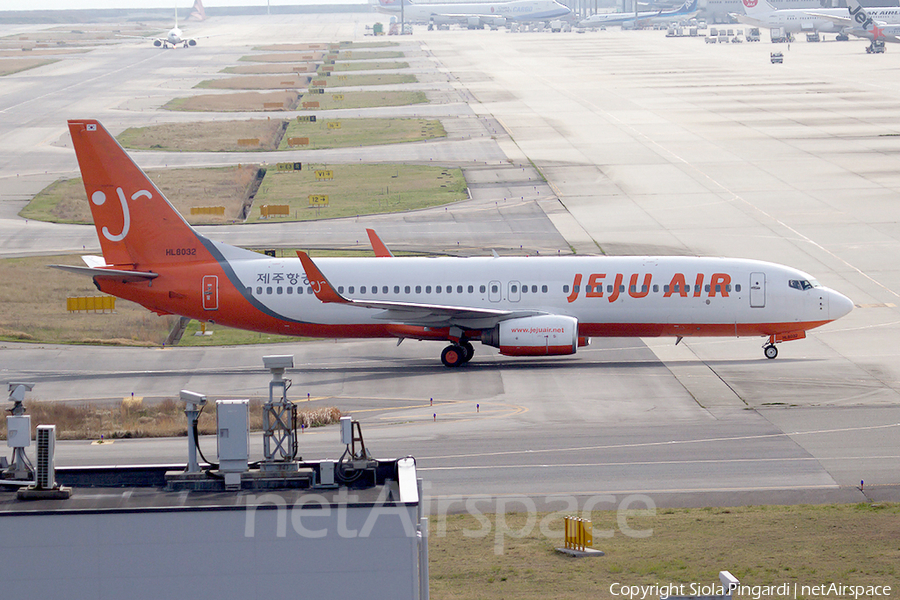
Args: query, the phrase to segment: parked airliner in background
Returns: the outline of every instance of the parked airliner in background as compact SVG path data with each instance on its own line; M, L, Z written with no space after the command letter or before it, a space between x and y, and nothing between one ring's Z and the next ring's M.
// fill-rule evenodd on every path
M570 355L593 336L626 337L766 336L765 356L775 359L777 342L805 338L805 332L846 315L853 309L850 299L817 283L810 275L786 266L753 260L722 258L625 256L621 257L395 257L376 241L376 258L312 258L300 250L296 259L270 257L205 238L189 225L97 120L70 120L68 124L103 255L83 258L87 266L58 266L66 270L91 276L100 291L138 303L161 315L178 315L253 331L328 338L403 338L449 342L440 358L450 368L470 361L476 340L511 356Z
M865 9L855 0L848 0L848 8L784 9L778 9L766 0L742 0L743 14L733 14L738 21L752 26L766 28L783 28L786 33L800 33L807 32L834 33L872 39L884 39L891 42L900 42L900 7L878 7Z
M639 26L643 26L658 23L668 23L693 17L698 11L698 0L685 0L684 4L675 9L666 11L662 10L637 12L633 13L601 13L592 15L578 22L578 27L587 28L628 23L634 23Z
M754 27L771 29L778 28L783 28L786 33L818 32L823 33L841 33L845 27L829 19L824 15L846 16L847 12L845 8L823 9L778 9L766 0L742 0L743 13L735 13L731 15L740 22Z
M510 0L495 2L453 3L433 3L415 4L408 0L403 1L403 17L406 22L458 23L467 25L471 28L486 26L499 27L511 22L545 21L570 15L572 9L554 0ZM393 15L399 18L401 14L400 0L370 0L378 11Z
M848 9L840 9L839 16L831 16L830 11L825 14L819 14L823 11L809 11L817 16L821 16L832 21L838 25L844 27L844 31L855 36L873 41L880 40L893 43L900 43L900 7L875 7L865 8L861 6L857 0L847 0Z

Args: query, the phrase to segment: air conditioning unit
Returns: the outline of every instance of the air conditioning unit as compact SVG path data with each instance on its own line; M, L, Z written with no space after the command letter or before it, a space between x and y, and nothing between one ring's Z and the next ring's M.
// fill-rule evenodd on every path
M55 482L54 456L55 448L55 425L38 425L36 432L37 457L36 464L36 489L52 490L56 487Z

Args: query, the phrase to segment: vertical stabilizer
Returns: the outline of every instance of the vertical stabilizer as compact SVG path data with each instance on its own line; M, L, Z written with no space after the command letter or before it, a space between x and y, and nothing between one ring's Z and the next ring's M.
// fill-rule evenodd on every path
M746 15L759 19L764 18L778 10L767 0L741 0L744 11Z
M190 20L202 21L206 19L205 8L203 7L202 0L195 0L193 5L192 10L188 18Z
M136 165L104 127L97 120L69 120L68 125L103 254L107 264L124 267L146 268L154 264L174 262L190 262L194 256L198 260L202 258L197 250L202 239L181 216L140 168Z

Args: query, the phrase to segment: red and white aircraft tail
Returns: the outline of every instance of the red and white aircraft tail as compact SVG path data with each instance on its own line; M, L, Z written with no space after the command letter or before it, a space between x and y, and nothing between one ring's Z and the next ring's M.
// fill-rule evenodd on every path
M85 267L61 267L67 270L92 276L99 290L139 303L158 314L173 314L255 331L326 338L408 338L449 342L441 356L446 366L458 366L472 359L475 340L498 348L503 355L522 356L573 354L593 336L765 336L766 357L775 358L777 342L804 338L806 331L838 319L852 310L850 299L819 284L807 274L783 265L743 259L683 257L394 257L374 232L369 233L377 258L312 258L300 251L297 258L272 258L211 240L195 232L100 123L94 120L71 120L69 128L104 257L85 257Z
M190 14L189 15L188 20L202 21L206 19L205 9L202 3L202 0L195 0Z

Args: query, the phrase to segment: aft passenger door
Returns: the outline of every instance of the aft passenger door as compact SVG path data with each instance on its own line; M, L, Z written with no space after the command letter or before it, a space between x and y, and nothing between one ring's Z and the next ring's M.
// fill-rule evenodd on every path
M766 301L766 278L764 273L756 272L751 273L750 282L750 306L753 308L764 308Z

